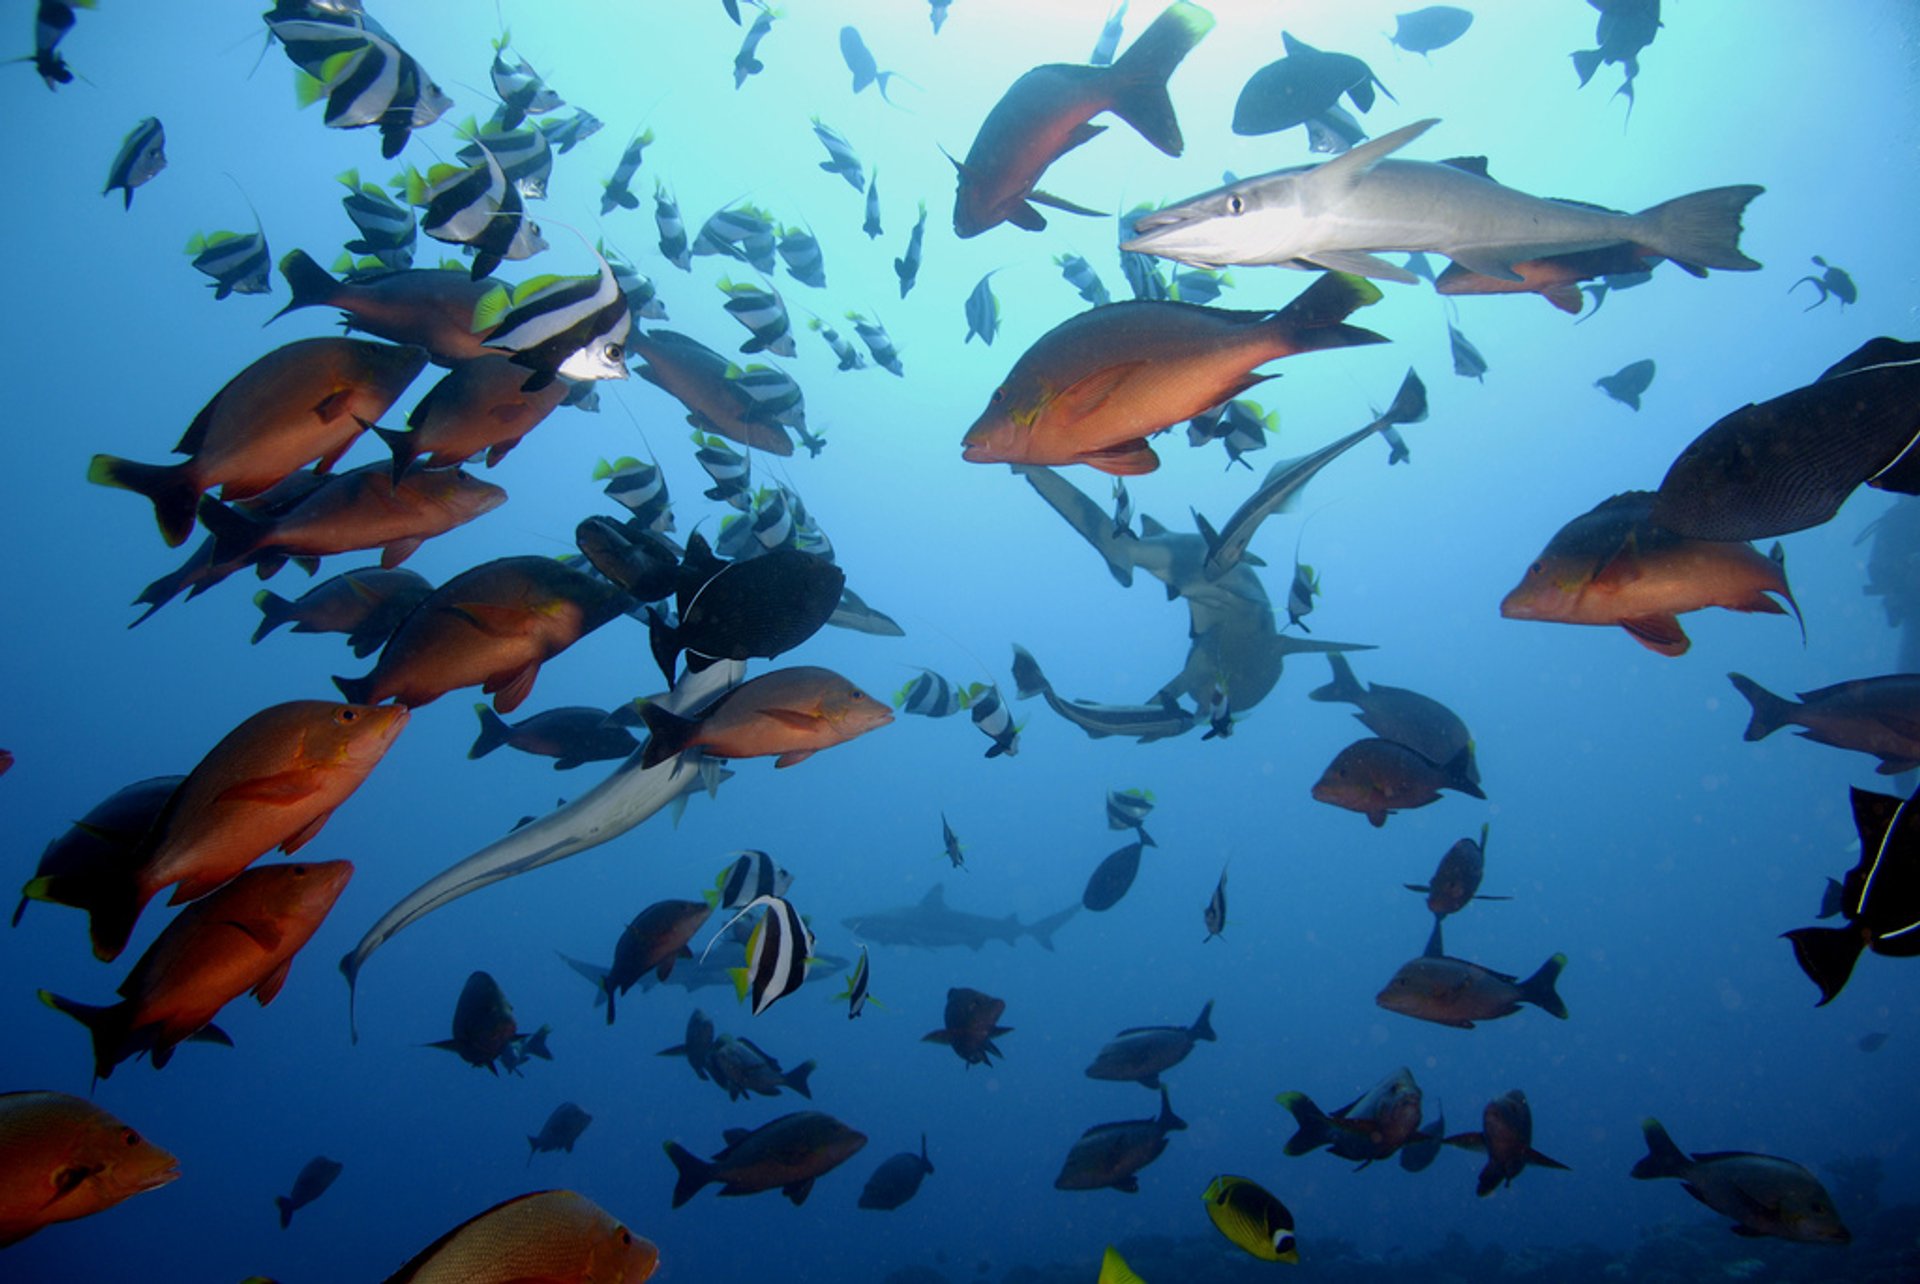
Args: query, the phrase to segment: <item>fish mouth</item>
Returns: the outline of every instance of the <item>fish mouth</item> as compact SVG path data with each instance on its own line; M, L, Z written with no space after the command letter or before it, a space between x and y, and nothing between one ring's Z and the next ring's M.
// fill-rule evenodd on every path
M171 1183L180 1177L181 1172L178 1160L171 1157L166 1166L145 1176L139 1181L136 1193L142 1193L153 1190Z
M1000 461L1000 456L994 453L992 447L984 441L964 440L962 455L964 461L986 463Z

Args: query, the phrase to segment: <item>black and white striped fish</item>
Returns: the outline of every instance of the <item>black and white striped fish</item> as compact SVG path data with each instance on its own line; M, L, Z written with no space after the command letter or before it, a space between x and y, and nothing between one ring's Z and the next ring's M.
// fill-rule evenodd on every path
M134 188L144 185L166 167L164 128L156 117L148 117L141 120L126 136L111 166L103 196L118 188L124 191L124 208L130 209Z
M744 850L720 872L711 898L716 908L723 910L739 910L762 897L773 896L784 897L793 880L791 873L777 866L768 853L757 850Z
M489 129L475 132L472 139L455 154L466 164L480 164L483 149L492 155L507 177L525 199L534 200L545 199L553 165L553 156L546 134L536 128L498 132Z
M737 451L723 438L696 430L691 436L697 448L695 459L715 484L703 493L707 498L727 503L745 512L751 505L750 459Z
M791 276L803 284L816 288L824 288L826 284L822 251L816 237L809 231L798 228L782 228L776 247Z
M337 180L349 189L342 199L343 209L360 234L359 238L346 242L345 249L352 254L372 256L391 269L402 270L410 268L417 239L417 225L412 209L395 201L377 185L363 182L356 168L340 174Z
M962 694L944 677L930 670L922 669L919 676L903 686L893 697L893 706L905 713L934 718L944 718L956 713L965 706Z
M490 274L504 260L523 260L547 248L538 226L526 215L523 198L485 146L481 148L483 164L470 167L436 165L424 176L409 168L406 175L408 201L424 210L419 226L428 236L447 243L465 245L475 253L470 275L475 281Z
M454 104L416 60L385 36L366 26L358 27L356 41L327 55L315 68L295 50L338 44L347 28L336 24L306 20L271 24L271 30L285 42L290 56L303 67L297 78L296 100L302 108L325 98L324 125L335 129L379 128L384 158L399 156L413 131L435 123Z
M786 358L797 354L789 316L778 290L747 283L736 283L723 276L717 287L728 296L724 309L750 331L750 337L739 349L744 353L767 351Z
M639 199L631 190L631 182L641 167L645 148L653 143L656 135L648 128L635 134L624 149L611 177L603 181L603 190L600 201L600 212L605 217L615 208L638 209ZM657 189L656 200L660 200L661 189ZM664 241L665 231L663 226L662 233Z
M863 944L860 957L857 961L844 989L835 999L847 999L849 1006L849 1019L857 1018L862 1015L865 1004L869 1001L869 960L867 950Z
M703 224L691 247L692 255L723 255L748 262L764 275L770 275L775 271L777 242L771 217L751 204L719 210Z
M876 364L899 377L904 377L903 368L896 349L887 331L877 319L871 320L856 312L848 312L847 317L854 325L857 334L866 345Z
M877 167L867 184L863 230L870 238L878 238L882 233L881 214L877 186Z
M632 325L632 314L606 260L596 253L600 272L591 277L537 277L509 291L505 285L493 287L476 305L472 327L476 333L489 332L485 346L510 353L510 361L532 371L521 390L530 393L547 387L558 377L586 381L628 378L625 343Z
M790 545L794 533L795 525L785 488L778 487L770 489L763 488L755 494L751 516L751 528L755 539L763 551L770 551Z
M725 370L725 377L746 399L748 407L745 413L747 418L777 423L804 430L806 421L804 395L797 382L787 372L760 364L754 364L743 368L731 365Z
M1054 262L1061 269L1064 279L1090 304L1103 305L1111 301L1109 292L1092 267L1082 256L1075 254L1062 254L1055 257Z
M188 242L184 252L192 256L191 266L211 278L216 299L223 299L234 293L261 294L270 292L270 273L272 265L268 244L263 232L257 228L251 235L222 230L207 234L196 233Z
M671 531L673 527L670 496L663 472L657 465L631 457L622 457L610 463L602 459L593 470L593 480L606 482L602 492L629 510L642 529L655 533Z
M550 143L560 154L564 154L603 128L603 122L584 109L577 109L567 117L550 117L539 120L536 124L547 136Z
M738 997L751 1000L751 1014L758 1016L780 999L797 991L806 979L809 958L814 950L814 938L795 906L777 895L761 895L748 902L735 917L736 922L758 907L765 910L748 941L746 966L732 970ZM724 927L716 941L726 935Z
M943 812L941 815L943 854L955 869L965 868L962 845Z
M816 315L808 321L809 328L817 332L833 351L838 362L837 368L843 371L863 368L867 362L855 346Z
M691 252L682 216L676 202L662 183L657 182L655 196L655 219L659 237L658 248L661 255L674 265L684 271L691 271Z
M894 261L894 268L899 281L901 299L905 299L916 283L922 260L924 235L928 213L924 200L919 203L917 220L910 233L909 245L904 256Z
M1135 788L1122 791L1109 791L1106 798L1106 816L1110 830L1134 829L1142 846L1158 846L1144 830L1144 821L1154 808L1155 800L1151 791Z
M993 742L983 756L991 758L1003 755L1012 756L1017 754L1019 735L1022 728L1014 724L1009 711L996 686L975 683L964 694L964 701L974 725Z
M1297 626L1308 632L1312 631L1304 622L1304 617L1313 611L1314 600L1321 592L1317 574L1312 566L1299 562L1296 549L1296 556L1292 580L1289 587L1286 607L1289 617L1288 627Z
M76 23L75 8L92 8L96 0L40 0L35 11L35 52L23 61L30 60L48 88L54 91L59 85L70 83L75 76L70 67L57 51L57 46Z
M1000 318L999 302L991 287L991 279L996 269L982 277L970 293L964 305L964 313L968 328L963 344L978 335L986 345L991 346L997 334Z
M1395 426L1390 425L1381 429L1381 435L1389 447L1389 465L1410 461L1410 451L1403 437Z
M509 33L505 32L493 43L495 54L490 70L491 84L501 104L498 116L502 130L516 129L526 116L547 114L564 105L564 101L522 57L517 55L513 64L508 64L505 57L510 41Z
M659 299L656 285L652 280L601 241L596 244L596 249L611 268L616 282L626 300L635 325L642 320L668 320L668 314L664 304Z
M1113 488L1113 534L1117 538L1133 535L1132 527L1135 515L1134 505L1123 478L1115 477Z
M1231 276L1223 272L1194 268L1175 271L1171 286L1172 297L1177 301L1203 306L1210 304L1219 297L1223 289L1233 284Z
M1226 919L1226 895L1225 891L1227 871L1224 866L1215 889L1203 910L1203 918L1207 933L1203 940L1203 944L1222 934Z
M764 70L764 65L757 56L757 47L771 29L777 15L774 10L763 5L753 24L748 28L734 60L734 76L736 89L740 88L748 78Z
M829 160L818 163L819 167L826 172L841 175L857 193L866 189L866 179L862 163L844 136L816 116L811 119L815 135L828 152Z
M809 458L817 458L826 444L824 432L817 433L810 430L804 424L793 426L798 441L808 452Z

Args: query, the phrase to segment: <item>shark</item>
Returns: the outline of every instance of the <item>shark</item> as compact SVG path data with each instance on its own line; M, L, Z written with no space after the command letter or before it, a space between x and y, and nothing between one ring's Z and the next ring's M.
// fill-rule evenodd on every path
M1053 934L1081 908L1077 904L1030 924L1022 924L1014 913L999 919L952 909L944 900L944 884L935 884L917 904L848 917L842 923L858 938L872 943L927 948L967 947L978 951L988 940L1001 940L1012 946L1023 937L1033 937L1045 950L1053 951Z

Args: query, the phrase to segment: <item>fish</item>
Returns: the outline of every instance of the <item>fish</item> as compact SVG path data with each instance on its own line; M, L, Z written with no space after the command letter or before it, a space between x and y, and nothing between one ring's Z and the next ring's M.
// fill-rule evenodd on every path
M591 706L565 706L544 711L510 726L485 703L474 705L481 729L467 755L470 760L484 757L505 745L522 752L555 759L555 770L571 770L587 763L623 759L639 747L636 739L623 727L609 723L607 711Z
M1135 300L1164 301L1171 299L1171 286L1161 266L1150 256L1128 252L1121 248L1119 255L1123 275ZM1137 220L1154 211L1151 205L1141 204L1116 218L1116 246L1122 246L1137 234Z
M1338 110L1338 100L1344 95L1362 112L1370 110L1375 101L1374 88L1393 99L1365 62L1351 55L1320 50L1282 31L1284 57L1259 69L1245 83L1235 105L1231 130L1239 136L1258 136L1297 127Z
M790 276L804 284L814 288L825 288L827 284L824 268L823 255L818 239L806 228L782 227L777 245L777 251Z
M570 116L564 118L550 117L536 121L536 126L547 134L549 142L563 155L574 147L602 129L604 123L587 111L577 108Z
M1321 594L1320 581L1312 566L1301 563L1298 559L1298 550L1296 546L1294 569L1287 596L1288 627L1296 627L1310 631L1303 618L1312 611L1315 598Z
M1203 945L1217 936L1221 936L1226 922L1226 869L1224 866L1213 893L1203 911L1203 917L1207 933L1203 940Z
M453 100L445 94L419 62L381 31L361 21L348 28L311 20L275 21L269 18L270 31L283 42L296 66L296 104L303 108L324 100L323 124L333 129L379 128L383 159L393 159L403 151L413 131L433 124L453 107ZM304 46L316 46L323 60L316 62L299 53ZM356 33L349 39L343 38L346 29Z
M1382 437L1389 445L1389 465L1410 461L1410 451L1401 435L1396 428L1390 426L1381 430Z
M185 592L190 598L208 590L252 564L252 559L244 557L217 562L213 555L217 541L207 534L179 567L148 584L135 600L135 605L144 605L147 609L128 624L131 628L143 623L164 605ZM257 496L235 502L237 507L251 515L269 518L284 514L326 482L326 476L308 468L298 470Z
M1475 1022L1509 1016L1528 1003L1564 1021L1569 1014L1554 986L1567 961L1565 954L1555 954L1524 981L1438 952L1437 931L1426 955L1402 965L1376 999L1378 1007L1438 1024L1464 1029L1473 1029Z
M1135 514L1133 501L1122 477L1115 477L1113 483L1113 538L1117 540L1132 537Z
M175 464L149 465L102 454L92 457L87 478L94 483L133 491L153 502L156 519L169 546L179 546L192 531L196 507L203 493L218 486L227 502L259 495L316 460L326 473L369 425L387 411L424 367L429 354L422 348L338 337L297 340L256 359L226 382L193 418L173 450L188 457Z
M184 252L192 257L191 266L211 278L216 300L227 298L230 294L261 294L270 292L270 276L272 261L265 233L256 226L256 232L244 234L224 230L206 234L197 233L189 239Z
M1810 311L1827 301L1830 297L1839 299L1841 311L1858 300L1858 289L1850 274L1844 269L1829 263L1820 256L1811 256L1811 262L1822 270L1819 276L1806 275L1796 280L1789 288L1789 294L1801 284L1812 284L1817 292L1817 298L1802 311Z
M934 33L938 35L946 19L953 0L929 0L930 8L930 19Z
M818 1178L842 1164L865 1145L868 1137L829 1115L810 1111L783 1115L755 1129L727 1129L725 1148L709 1160L701 1160L670 1140L664 1147L678 1174L672 1198L674 1208L682 1206L708 1184L722 1183L722 1195L747 1195L777 1188L796 1206L804 1203Z
M762 6L754 21L747 30L734 60L734 81L736 89L742 87L747 79L765 69L757 54L758 45L770 31L777 16L776 11L769 7Z
M1775 1156L1742 1151L1689 1154L1679 1149L1657 1119L1646 1118L1641 1125L1649 1153L1634 1164L1629 1175L1638 1180L1676 1177L1697 1201L1734 1221L1733 1233L1747 1237L1773 1237L1805 1243L1847 1244L1853 1237L1840 1219L1831 1197L1813 1173L1797 1163Z
M1249 1178L1223 1174L1213 1179L1202 1194L1210 1220L1224 1237L1256 1259L1266 1261L1298 1263L1294 1218L1290 1210L1279 1200Z
M739 1100L752 1095L775 1097L785 1088L810 1099L811 1095L807 1080L818 1065L810 1060L789 1071L783 1070L778 1061L750 1040L721 1034L707 1054L705 1065L713 1081L727 1092L730 1100Z
M877 239L882 233L881 210L877 188L877 168L867 181L862 230L872 239Z
M416 404L408 417L409 432L375 426L373 431L393 453L393 478L397 485L417 459L433 469L461 464L481 455L491 468L562 404L568 387L552 380L537 391L526 391L527 369L508 356L496 354L461 363L445 374Z
M1054 262L1061 270L1063 276L1088 304L1105 305L1111 301L1108 291L1090 264L1080 255L1067 253L1055 256Z
M35 15L35 48L32 54L13 61L30 61L50 91L56 91L59 85L71 83L74 77L71 67L56 48L77 22L76 8L92 8L95 0L38 0Z
M592 1121L592 1116L572 1102L564 1102L555 1107L536 1135L527 1138L530 1147L529 1166L535 1154L563 1150L571 1155L575 1143Z
M1123 26L1128 6L1128 0L1120 0L1119 4L1111 9L1088 60L1089 65L1095 67L1110 66L1113 62L1123 31Z
M878 1003L878 999L873 999L869 992L870 968L866 947L862 946L860 957L849 976L845 988L841 994L835 996L836 1001L844 998L849 1004L848 1019L856 1019L863 1014L865 1005L870 1001Z
M627 379L625 344L632 327L631 308L606 259L595 252L599 273L591 277L536 277L510 290L505 285L493 287L474 307L473 329L487 332L486 347L509 354L509 360L531 372L520 387L524 393L538 393L562 377L576 381Z
M1283 1092L1275 1099L1289 1111L1298 1126L1283 1151L1290 1156L1304 1155L1325 1145L1336 1156L1357 1163L1360 1168L1402 1152L1405 1167L1404 1149L1423 1137L1420 1131L1423 1095L1410 1070L1402 1066L1353 1101L1329 1113L1322 1110L1303 1092Z
M1799 735L1814 742L1879 757L1878 775L1897 775L1920 767L1920 675L1900 674L1851 680L1799 694L1796 702L1773 694L1742 674L1732 673L1728 678L1752 707L1752 715L1742 739L1758 742L1787 724L1805 728Z
M1449 296L1537 293L1560 311L1578 315L1585 301L1580 283L1599 277L1599 283L1585 288L1595 292L1595 310L1611 282L1632 275L1650 279L1651 268L1662 260L1645 247L1625 242L1596 249L1515 262L1511 267L1517 279L1510 280L1478 274L1454 262L1435 279L1435 292ZM1704 269L1681 265L1693 275L1705 275Z
M1375 828L1384 826L1389 814L1438 802L1440 789L1452 789L1472 797L1486 797L1468 774L1470 759L1466 749L1442 766L1403 744L1377 736L1358 740L1338 753L1310 792L1316 800L1364 814Z
M623 456L610 463L604 460L597 464L592 475L594 480L606 482L602 492L627 509L643 530L655 533L672 532L671 500L664 473L657 464Z
M321 1154L309 1160L296 1175L290 1194L283 1196L276 1196L274 1202L278 1210L280 1228L284 1230L289 1229L295 1212L313 1202L327 1191L343 1171L342 1163Z
M1466 9L1447 5L1431 5L1412 11L1396 15L1396 30L1389 38L1390 42L1404 51L1425 56L1458 40L1472 25L1474 15Z
M717 287L729 297L723 308L750 331L750 339L739 348L744 353L767 351L779 356L793 357L796 353L789 317L780 293L770 287L763 288L747 283L736 283L722 276Z
M922 248L927 216L927 210L924 200L919 205L918 218L910 233L909 245L903 257L894 259L894 269L898 278L901 298L905 299L917 281L922 255Z
M1252 465L1243 458L1248 453L1266 447L1268 434L1278 432L1278 412L1263 412L1259 404L1247 399L1237 398L1204 411L1189 421L1186 433L1189 445L1198 447L1216 439L1222 443L1228 456L1228 468L1238 463L1251 471Z
M1114 475L1152 472L1160 463L1145 438L1228 400L1272 376L1254 373L1263 362L1298 353L1386 341L1375 333L1341 323L1348 314L1381 298L1378 289L1356 277L1328 274L1278 312L1235 311L1168 302L1117 303L1078 314L1048 332L1021 357L963 439L964 460L1037 464L1085 463Z
M603 1001L607 1010L607 1025L615 1023L617 996L625 994L649 972L662 982L671 976L677 958L692 957L688 943L713 913L715 908L704 900L697 901L668 899L656 902L641 910L624 928L614 947L612 961L607 968L598 968L569 959L570 966L598 985L597 1006Z
M533 1279L568 1284L640 1284L652 1277L660 1262L658 1249L587 1198L569 1190L550 1190L515 1196L465 1221L421 1250L382 1284L430 1284L442 1280L459 1280L466 1284L506 1284Z
M1110 1245L1105 1248L1096 1284L1145 1284L1141 1277L1135 1273L1118 1251Z
M1889 1036L1887 1032L1870 1032L1860 1038L1857 1045L1862 1052L1870 1053L1879 1051L1885 1044Z
M535 126L506 132L491 125L484 129L476 127L470 131L471 141L457 150L456 157L470 166L483 163L483 152L490 153L499 165L507 180L525 200L541 200L546 198L553 167L553 154L547 135Z
M1604 376L1595 381L1594 386L1601 389L1611 398L1630 407L1637 412L1640 408L1640 399L1650 384L1655 374L1655 362L1651 359L1643 359L1628 364L1612 375Z
M782 897L768 894L756 897L740 909L728 927L759 907L766 910L754 928L746 944L746 965L733 971L737 996L743 1000L750 998L752 1015L758 1016L780 999L795 992L805 983L815 938L793 905ZM701 958L725 935L725 928L708 945Z
M1479 895L1478 891L1484 875L1485 846L1489 827L1483 823L1479 839L1463 838L1454 843L1442 857L1428 884L1404 884L1408 890L1423 893L1427 898L1427 906L1437 921L1460 911L1473 900L1506 901L1512 897Z
M904 371L895 346L885 327L876 319L870 319L858 313L848 312L847 317L854 325L857 335L865 344L875 364L898 377L904 377Z
M1155 1119L1121 1121L1088 1128L1073 1145L1054 1183L1056 1190L1090 1190L1110 1187L1126 1193L1137 1193L1139 1188L1136 1173L1164 1153L1170 1132L1184 1129L1189 1125L1173 1113L1165 1086L1160 1089L1160 1111Z
M670 625L656 613L650 625L650 641L655 661L671 683L681 654L686 653L688 671L697 672L720 660L776 657L802 644L822 627L838 605L845 583L844 571L822 557L791 548L768 551L744 561L721 561L698 532L689 537L676 588L677 623Z
M1133 738L1143 744L1184 734L1195 725L1196 717L1170 696L1163 696L1157 703L1146 705L1117 705L1065 699L1057 695L1031 654L1017 643L1013 647L1012 669L1018 699L1028 699L1041 695L1055 712L1096 740L1115 735Z
M1868 949L1888 957L1920 956L1920 821L1920 812L1910 806L1912 800L1853 788L1850 793L1852 815L1862 848L1858 863L1844 876L1839 911L1847 926L1800 928L1783 934L1792 946L1796 962L1821 991L1818 1007L1831 1002L1845 985L1862 953Z
M485 334L472 331L474 307L497 283L489 279L472 279L466 272L437 268L396 270L343 281L330 274L302 250L296 249L281 259L280 268L292 298L274 319L296 310L316 306L337 308L343 313L347 328L426 350L434 362L447 366L486 355Z
M901 1207L917 1193L925 1177L935 1172L927 1153L926 1136L922 1133L920 1152L900 1152L883 1161L869 1178L859 1197L857 1206L864 1209L890 1211Z
M1660 0L1588 0L1600 13L1596 28L1596 49L1574 51L1570 56L1582 88L1586 85L1601 65L1620 64L1624 73L1623 85L1615 92L1628 98L1630 112L1634 97L1634 82L1639 71L1638 56L1654 39L1660 26Z
M1006 1007L1005 1001L967 987L955 987L948 990L943 1016L943 1027L923 1036L921 1041L948 1045L969 1068L975 1063L991 1066L993 1057L1005 1057L994 1039L1013 1030L998 1023Z
M1489 368L1488 362L1473 343L1452 324L1448 323L1449 342L1454 372L1457 376L1468 378L1484 383L1484 376Z
M212 1022L225 1005L251 990L263 1008L282 990L294 958L319 927L352 875L353 865L344 861L261 866L241 872L225 885L179 912L155 939L118 988L119 1004L90 1006L41 990L42 1003L79 1021L92 1036L95 1081L108 1078L118 1064L144 1052L157 1070L168 1064L178 1043L193 1040L231 1045L231 1039Z
M1345 153L1368 136L1363 126L1346 110L1334 105L1303 123L1307 131L1310 153L1337 154Z
M56 1091L11 1091L0 1094L0 1192L0 1249L14 1245L48 1226L93 1216L133 1197L168 1184L180 1176L177 1158L130 1126L94 1103Z
M517 128L525 117L550 113L565 105L565 100L544 81L523 56L516 55L514 64L507 63L505 58L510 42L509 34L504 32L493 44L495 54L488 73L494 92L500 101L498 116L500 128L510 130Z
M782 425L751 416L752 402L726 373L734 364L726 357L683 334L659 326L643 332L637 329L630 331L627 342L629 353L645 362L636 373L680 402L687 409L686 421L695 428L768 453L784 457L793 454L793 442Z
M649 702L641 711L651 738L642 752L642 766L653 766L694 746L714 758L774 756L779 769L797 764L818 751L845 742L893 721L891 711L837 674L814 666L796 666L765 673L729 692L699 719L687 719Z
M1483 1112L1483 1132L1456 1135L1445 1139L1447 1144L1485 1152L1487 1159L1476 1183L1476 1194L1484 1198L1502 1185L1510 1185L1523 1169L1530 1166L1567 1170L1567 1166L1533 1149L1531 1111L1524 1093L1517 1088L1488 1103Z
M1675 534L1696 539L1744 540L1783 535L1830 521L1849 495L1861 485L1904 494L1920 493L1920 416L1913 410L1920 395L1920 345L1883 337L1870 340L1809 384L1771 400L1739 408L1714 423L1680 453L1659 486L1650 519Z
M92 899L85 894L89 888L118 884L135 876L143 858L142 840L185 777L168 775L149 778L124 786L95 805L44 848L33 877L25 884L11 923L17 927L31 899L86 908Z
M1561 528L1500 605L1504 618L1621 627L1644 647L1666 657L1684 654L1691 644L1677 617L1682 613L1714 606L1745 613L1799 614L1784 571L1784 555L1777 544L1767 556L1740 540L1711 540L1680 535L1660 519L1660 498L1656 492L1634 491L1615 495Z
M971 721L991 742L983 756L988 758L1018 755L1019 737L1025 724L1015 724L996 685L975 683L962 693L963 703L968 709Z
M714 908L722 910L739 910L763 896L784 897L793 880L793 874L777 865L769 854L763 851L750 850L739 853L720 873L713 892L708 894L708 901Z
M543 1026L532 1034L518 1032L511 1005L497 981L488 973L477 969L468 976L457 1001L452 1023L452 1038L425 1045L455 1053L472 1066L486 1068L497 1077L499 1064L512 1071L529 1057L553 1060L546 1041L551 1027Z
M1198 1040L1215 1041L1217 1037L1210 1023L1213 1001L1208 1000L1194 1023L1188 1027L1168 1026L1134 1027L1120 1031L1116 1039L1105 1045L1085 1071L1087 1077L1098 1080L1132 1081L1150 1089L1161 1088L1160 1075L1186 1059Z
M342 207L359 233L358 238L345 243L345 249L352 254L374 256L386 268L395 270L410 269L417 240L417 222L411 208L395 201L379 185L362 182L358 169L351 169L336 177L349 190L342 200Z
M1105 857L1090 876L1082 896L1082 905L1092 912L1104 912L1117 904L1131 887L1137 875L1144 845L1135 840Z
M1333 681L1308 693L1310 701L1349 703L1356 707L1355 718L1375 735L1409 748L1438 767L1453 762L1464 754L1463 778L1477 786L1480 782L1473 735L1459 715L1438 700L1406 688L1360 683L1345 656L1334 653L1327 655Z
M887 87L889 80L897 78L911 84L906 78L893 71L882 71L856 28L848 24L839 30L839 44L841 53L851 75L851 91L857 95L870 85L877 85L880 96L891 104Z
M1104 801L1108 830L1133 830L1142 846L1158 846L1144 828L1144 821L1155 807L1155 797L1150 790L1136 788L1124 790L1109 790Z
M142 119L125 137L111 165L103 196L117 189L123 190L125 209L130 210L134 189L148 183L166 167L164 127L156 117Z
M1166 156L1179 157L1185 144L1166 88L1173 71L1215 24L1211 13L1189 0L1176 0L1108 68L1047 63L1027 71L1003 94L982 123L964 160L953 162L958 175L953 224L957 236L968 239L1005 222L1033 232L1047 225L1035 203L1083 215L1096 213L1036 189L1049 165L1105 130L1089 123L1092 117L1111 110Z
M853 345L819 317L815 316L808 321L808 328L819 334L832 350L837 360L837 368L842 371L864 368L866 360Z
M952 868L963 869L965 865L962 845L943 812L941 818L943 848L942 855L949 860Z
M691 271L691 249L685 230L684 221L676 201L662 182L656 181L655 200L655 217L659 251L662 257L683 271Z
M952 909L945 901L943 884L935 884L917 904L851 916L841 922L857 938L878 944L916 947L925 949L965 947L978 951L988 940L1001 940L1012 946L1024 937L1032 937L1045 951L1053 952L1053 934L1081 908L1078 904L1029 924L1022 924L1014 913L999 919Z
M857 154L843 134L815 116L810 120L817 139L827 151L829 159L818 164L822 171L841 176L857 193L866 191L868 186L864 168ZM842 32L854 30L849 26Z
M1593 308L1579 319L1582 323L1594 316L1611 291L1630 289L1647 283L1653 278L1650 268L1645 270L1610 272L1603 275L1598 281L1586 284L1581 287L1593 301Z
M660 1051L657 1055L684 1057L702 1082L710 1079L708 1060L716 1044L714 1022L697 1008L689 1017L684 1042Z
M1343 272L1412 284L1415 275L1376 256L1383 251L1435 251L1480 274L1512 281L1516 262L1628 242L1694 267L1752 272L1762 266L1738 249L1742 211L1764 188L1747 184L1708 189L1630 214L1528 195L1451 164L1389 159L1439 121L1431 117L1394 131L1319 165L1281 170L1215 189L1138 219L1138 234L1121 248L1199 266L1268 264Z
M481 145L481 163L468 166L436 164L424 175L410 168L405 175L407 202L421 209L419 229L433 239L470 248L474 256L469 275L476 281L487 276L504 261L522 261L548 248L539 227L525 212L524 199L491 151Z

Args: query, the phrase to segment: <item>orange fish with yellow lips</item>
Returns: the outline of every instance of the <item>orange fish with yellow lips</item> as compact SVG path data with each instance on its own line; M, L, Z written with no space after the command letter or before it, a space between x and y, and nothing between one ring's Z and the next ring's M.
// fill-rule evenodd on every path
M745 682L726 694L698 719L682 718L651 702L639 708L651 737L643 752L642 767L651 767L693 746L716 758L775 756L777 769L793 765L820 751L892 722L891 710L840 675L819 667L796 666L776 670Z
M429 354L422 348L340 337L299 340L268 353L235 376L199 412L174 449L188 459L172 465L142 464L108 455L94 456L87 475L91 482L136 491L151 500L166 543L176 547L190 535L200 494L218 485L227 501L258 495L303 466L317 462L326 473L368 425L385 413L426 365Z
M117 1064L144 1051L157 1069L166 1065L176 1045L191 1038L231 1045L231 1039L211 1022L226 1004L250 990L264 1007L284 986L293 958L319 927L354 871L347 861L262 866L247 870L219 890L181 911L148 948L119 988L121 1003L95 1008L40 990L41 1002L79 1020L92 1034L97 1078L108 1078Z
M588 1199L570 1190L553 1190L520 1195L483 1212L440 1237L385 1280L382 1284L644 1284L659 1266L659 1250Z
M0 1093L0 1248L7 1247L52 1224L86 1217L175 1180L180 1175L175 1157L142 1137L140 1133L91 1102L51 1090Z

